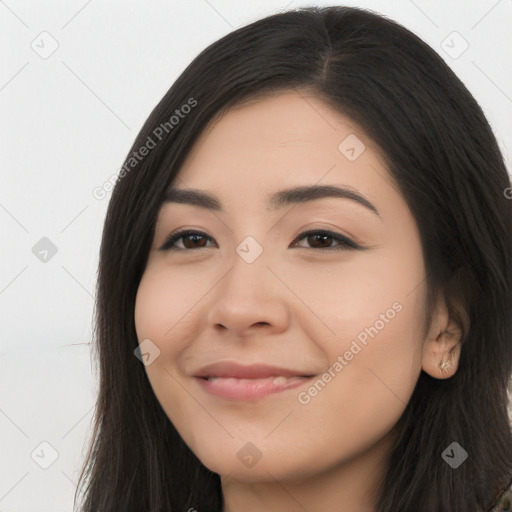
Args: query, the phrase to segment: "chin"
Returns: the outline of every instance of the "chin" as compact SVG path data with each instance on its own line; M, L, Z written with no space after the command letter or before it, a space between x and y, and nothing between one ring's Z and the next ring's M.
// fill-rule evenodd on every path
M282 447L272 447L262 448L259 455L249 443L240 443L240 439L233 439L229 446L216 444L217 451L211 452L212 444L211 436L208 441L208 446L203 450L193 450L196 455L205 467L223 477L229 477L241 482L263 482L286 481L298 480L306 477L316 470L320 472L323 468L314 468L311 462L315 457L304 457L310 461L294 459L290 455L283 453ZM255 458L251 461L249 455L252 449Z

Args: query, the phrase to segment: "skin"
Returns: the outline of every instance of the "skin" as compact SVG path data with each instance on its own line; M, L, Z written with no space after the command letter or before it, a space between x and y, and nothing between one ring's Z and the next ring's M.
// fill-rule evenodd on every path
M187 204L165 203L159 211L153 243L136 298L135 321L139 343L148 338L160 349L160 355L145 368L156 397L186 443L207 468L221 475L226 512L286 511L359 512L375 510L377 487L383 476L387 456L396 433L393 429L409 401L421 370L440 380L456 373L460 350L460 328L448 316L445 302L440 299L429 333L423 333L426 290L425 271L418 229L410 210L386 168L378 148L354 122L311 95L290 91L232 108L204 131L185 161L173 185L177 188L197 188L217 196L226 211L222 213ZM202 366L219 361L258 362L307 371L320 377L350 348L353 340L397 303L402 307L367 343L323 388L306 404L298 402L298 394L308 390L311 383L252 402L231 401L205 393L192 376ZM269 212L265 208L267 195L287 187L314 184L344 186L357 190L377 208L381 218L352 200L338 198L323 198ZM368 250L348 249L336 250L337 242L304 236L292 246L298 235L312 229L326 229L345 236ZM194 246L189 237L176 242L182 250L158 251L170 233L183 227L206 233ZM352 162L337 147L349 134L356 134L366 149ZM264 250L252 263L247 263L235 250L249 234ZM260 461L248 468L236 455L250 441L261 454ZM440 370L441 361L450 361L450 367Z

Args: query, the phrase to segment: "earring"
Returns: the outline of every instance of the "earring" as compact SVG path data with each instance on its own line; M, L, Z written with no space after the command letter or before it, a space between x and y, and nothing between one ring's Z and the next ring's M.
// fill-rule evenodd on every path
M441 361L441 362L439 365L441 372L447 371L452 367L452 363L449 361Z

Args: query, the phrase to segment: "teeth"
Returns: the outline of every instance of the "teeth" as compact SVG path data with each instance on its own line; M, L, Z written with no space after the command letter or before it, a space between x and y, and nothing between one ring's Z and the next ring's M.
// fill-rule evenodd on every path
M270 377L258 379L245 379L231 378L231 376L230 379L242 380L272 380L274 384L278 385L283 384L285 384L290 380L298 378L296 377L275 376L277 377ZM207 380L212 382L222 378L226 379L226 377L208 377Z

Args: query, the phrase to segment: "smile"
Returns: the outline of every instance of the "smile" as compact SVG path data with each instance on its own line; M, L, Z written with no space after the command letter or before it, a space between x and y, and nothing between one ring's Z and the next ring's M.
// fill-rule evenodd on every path
M210 394L228 399L241 400L258 400L270 395L298 387L304 383L310 381L313 377L293 376L289 377L281 376L275 376L264 378L245 378L223 377L212 377L204 378L196 377L196 379L203 390Z

